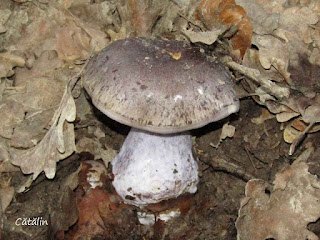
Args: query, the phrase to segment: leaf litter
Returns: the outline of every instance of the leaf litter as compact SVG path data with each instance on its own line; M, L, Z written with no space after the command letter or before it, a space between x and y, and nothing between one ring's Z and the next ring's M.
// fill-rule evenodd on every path
M241 96L252 98L260 107L246 106L248 100L243 100L238 119L227 119L232 123L221 126L222 133L211 126L199 131L195 143L199 159L201 182L192 207L173 222L172 227L160 222L153 228L138 228L131 209L121 204L107 185L86 195L81 195L81 172L73 170L68 173L70 186L60 185L63 197L57 198L59 208L50 213L54 223L53 232L57 239L85 234L90 238L100 235L130 237L134 239L135 234L146 239L162 239L166 235L171 239L234 239L237 202L243 195L243 180L247 181L246 198L242 201L237 222L238 239L298 239L299 234L305 234L311 239L318 239L306 226L311 222L317 221L319 214L309 202L318 200L318 178L308 172L309 165L305 161L313 148L318 146L315 140L319 135L319 68L319 24L320 6L317 1L284 1L272 2L263 0L237 1L208 0L172 1L166 0L159 3L147 0L131 1L91 1L83 0L41 1L20 1L4 0L0 6L0 173L18 175L18 165L24 174L32 174L21 183L10 182L18 194L26 194L42 184L43 174L54 181L60 176L57 167L67 163L70 155L77 156L87 151L94 155L88 159L102 159L107 166L122 144L126 130L117 133L123 126L111 124L105 127L101 125L102 118L85 98L77 79L84 63L89 57L117 39L135 36L155 37L188 41L209 49L215 48L218 57L233 73ZM283 168L293 156L301 155L292 165ZM20 200L14 200L10 207L19 209ZM4 234L12 233L6 221ZM180 200L180 205L189 205L190 201ZM68 230L79 218L81 223ZM21 229L32 238L34 233ZM249 221L244 215L260 221ZM128 226L121 230L115 224ZM85 220L93 220L86 228ZM209 143L215 143L220 141L213 149ZM81 204L75 208L76 197ZM253 202L261 204L257 210ZM80 212L68 210L72 206ZM270 180L275 177L273 189ZM291 234L282 229L292 229ZM11 201L11 192L6 200ZM300 152L307 147L306 153ZM1 215L6 214L2 208ZM255 209L253 213L247 209ZM255 180L258 175L261 179Z
M308 165L306 162L308 158L314 150L312 147L304 151L291 165L286 167L276 174L272 190L265 190L269 188L264 181L259 179L252 179L247 183L245 193L246 197L241 200L241 205L236 225L238 232L237 239L241 240L250 239L272 239L287 240L310 239L314 240L319 239L315 234L307 229L308 224L317 220L320 216L320 182L317 176L312 174L308 170Z

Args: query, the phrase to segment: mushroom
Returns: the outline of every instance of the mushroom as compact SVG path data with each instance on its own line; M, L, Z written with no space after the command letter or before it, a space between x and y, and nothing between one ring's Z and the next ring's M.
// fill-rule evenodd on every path
M171 41L140 38L129 38L114 42L90 60L86 68L83 78L86 91L91 96L92 102L100 111L112 119L121 123L132 127L119 153L112 162L114 178L113 185L118 193L125 202L142 208L146 205L177 197L184 193L195 193L197 189L198 177L198 167L192 153L192 137L188 130L195 129L224 118L239 110L239 103L232 85L231 78L225 67L213 57L209 56L199 47L180 41Z

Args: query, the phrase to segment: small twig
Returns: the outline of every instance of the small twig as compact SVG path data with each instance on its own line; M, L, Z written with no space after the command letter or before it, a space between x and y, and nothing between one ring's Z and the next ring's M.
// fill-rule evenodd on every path
M312 28L320 31L320 27L309 24L308 26Z
M266 125L264 121L263 123L263 128L264 132L268 138L269 136L270 138L270 134L268 132L268 128L267 130Z
M192 20L182 14L178 12L178 15L182 18L196 27L197 27L201 30L204 28Z
M251 155L248 149L246 147L244 148L251 163L256 173L257 169L251 157Z
M210 164L213 168L214 169L219 171L223 171L235 176L238 177L243 180L248 181L251 179L253 179L258 178L252 174L241 167L235 164L225 160L221 158L215 157L217 158L213 158L210 162Z
M234 79L236 80L234 81L239 82L241 80L245 79L245 76L242 76Z
M20 92L25 90L25 86L9 86L4 88L6 89L4 90L15 90L16 92Z
M305 137L306 135L313 126L315 123L315 121L312 122L311 121L307 128L305 128L303 132L299 134L299 135L292 143L289 150L289 155L293 155L294 152L296 148Z
M250 79L261 85L261 87L266 90L265 91L278 98L281 99L284 97L289 97L290 93L290 89L286 87L282 87L276 84L270 80L266 78L262 77L259 70L250 68L239 64L233 61L229 58L222 58L221 61L229 67L234 70L238 71Z
M70 81L69 82L69 86L71 91L73 91L74 88L81 77L84 71L90 60L94 55L95 50L96 46L97 45L94 45L89 56L86 60L81 69L76 75L77 76L72 77ZM81 89L83 86L83 84L81 80Z

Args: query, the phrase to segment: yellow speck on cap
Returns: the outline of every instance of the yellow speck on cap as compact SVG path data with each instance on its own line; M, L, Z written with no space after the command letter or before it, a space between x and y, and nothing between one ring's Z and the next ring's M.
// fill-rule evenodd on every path
M178 60L181 58L181 52L173 52L167 51L168 53L173 59Z

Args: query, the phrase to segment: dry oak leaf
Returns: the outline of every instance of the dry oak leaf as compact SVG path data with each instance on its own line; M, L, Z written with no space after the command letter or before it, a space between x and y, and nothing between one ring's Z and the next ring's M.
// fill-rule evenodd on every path
M110 163L113 158L117 155L117 151L113 149L109 148L105 149L97 138L91 138L83 137L77 142L76 147L78 153L85 152L89 152L94 155L94 160L101 159L102 159L106 166Z
M14 128L25 119L25 112L23 106L19 103L15 101L11 100L7 101L7 102L0 104L0 136L6 138L10 138L12 137Z
M291 126L291 124L288 124L285 128L283 132L283 137L285 141L286 142L291 144L292 143L298 138L301 132Z
M84 237L87 239L91 239L95 236L104 233L104 223L101 217L99 209L99 205L106 201L109 201L110 197L105 190L103 190L100 188L93 189L81 199L78 199L77 204L78 209L79 213L79 219L76 227L71 234L73 239L80 239L80 236Z
M251 42L253 27L248 16L247 15L245 10L240 6L235 4L235 0L229 0L225 1L221 0L202 0L199 5L197 9L196 15L196 19L201 20L205 26L207 26L209 30L220 27L223 28L227 26L231 31L234 27L237 30L235 34L233 34L231 40L231 44L234 50L239 50L241 59L243 57L247 49L251 46Z
M14 194L14 188L12 186L8 186L0 189L0 199L1 209L3 213L10 204L13 198Z
M261 4L255 0L236 0L236 4L237 4L244 8L247 14L248 15L253 26L253 31L258 34L261 35L271 34L274 30L278 28L279 14L280 13L275 13L266 9L265 10L266 4L266 3Z
M192 43L202 42L203 43L209 45L213 44L223 32L223 29L214 29L210 31L200 32L196 32L190 29L186 30L183 30L183 32L189 39Z
M15 74L13 68L17 66L20 67L24 67L25 63L25 59L22 57L15 54L11 52L2 52L4 53L0 53L0 79L4 77L9 77Z
M305 131L309 124L305 123L301 118L300 116L299 118L295 118L291 123L291 126L296 129L300 131L301 132ZM316 132L320 130L320 124L315 124L310 128L311 129L307 132L312 133Z
M68 62L68 61L72 62L73 61L89 54L91 48L90 43L91 38L82 28L78 27L75 21L69 20L67 26L62 29L57 33L56 38L56 45L55 45L59 58L63 60Z
M258 125L262 124L267 120L271 119L275 117L270 111L267 110L269 109L263 108L262 107L261 113L258 117L250 119L252 120L250 121Z
M276 118L278 122L283 123L281 122L286 122L293 118L294 118L300 115L301 114L296 112L290 111L292 112L283 112L276 114Z
M95 45L106 46L106 34L95 26L90 26L85 22L71 14L71 12L65 9L56 1L49 1L45 8L41 8L35 4L25 4L17 5L15 10L5 25L9 29L6 33L6 40L3 47L6 49L15 49L27 53L33 53L39 57L44 50L55 50L61 60L67 61L72 61L79 58L87 57Z
M151 32L152 28L156 21L159 17L159 15L163 9L163 3L157 4L157 1L135 0L129 0L128 2L129 12L131 13L130 20L131 25L134 30L135 35L140 36L147 36L151 35Z
M264 35L262 36L258 35L254 35L252 41L259 49L259 59L261 66L265 69L269 69L273 67L275 68L288 83L291 83L290 77L290 73L287 71L289 63L289 56L287 44L278 39L273 37L269 35ZM273 79L276 80L278 79Z
M226 139L227 137L232 138L234 136L236 128L235 130L235 127L233 125L229 125L229 123L225 123L222 128L222 131L220 135L219 142L216 144L210 143L210 146L217 148L218 148L218 147L222 141Z
M39 174L44 171L47 178L51 179L54 178L56 169L56 163L62 159L64 159L72 154L75 150L75 140L73 124L69 122L75 121L76 111L75 103L70 91L69 87L66 87L64 94L61 100L60 104L53 117L53 123L41 142L33 148L25 151L20 155L14 154L11 161L15 165L20 166L23 173L26 174L33 174L33 179L36 179Z
M315 234L307 229L308 224L317 220L320 216L320 182L316 175L313 175L308 172L308 165L304 161L305 155L310 155L310 149L307 149L292 165L286 167L276 174L274 183L274 187L270 194L266 193L266 188L267 184L262 180L257 179L253 179L248 182L246 186L245 193L246 197L241 200L241 204L239 212L239 216L236 222L236 227L238 231L237 240L253 239L258 240L272 239L283 240L299 240L303 239L316 240L320 239Z
M7 31L5 30L7 30L5 26L4 26L6 22L9 18L10 17L12 12L10 11L12 10L6 9L0 9L0 33L3 33Z

